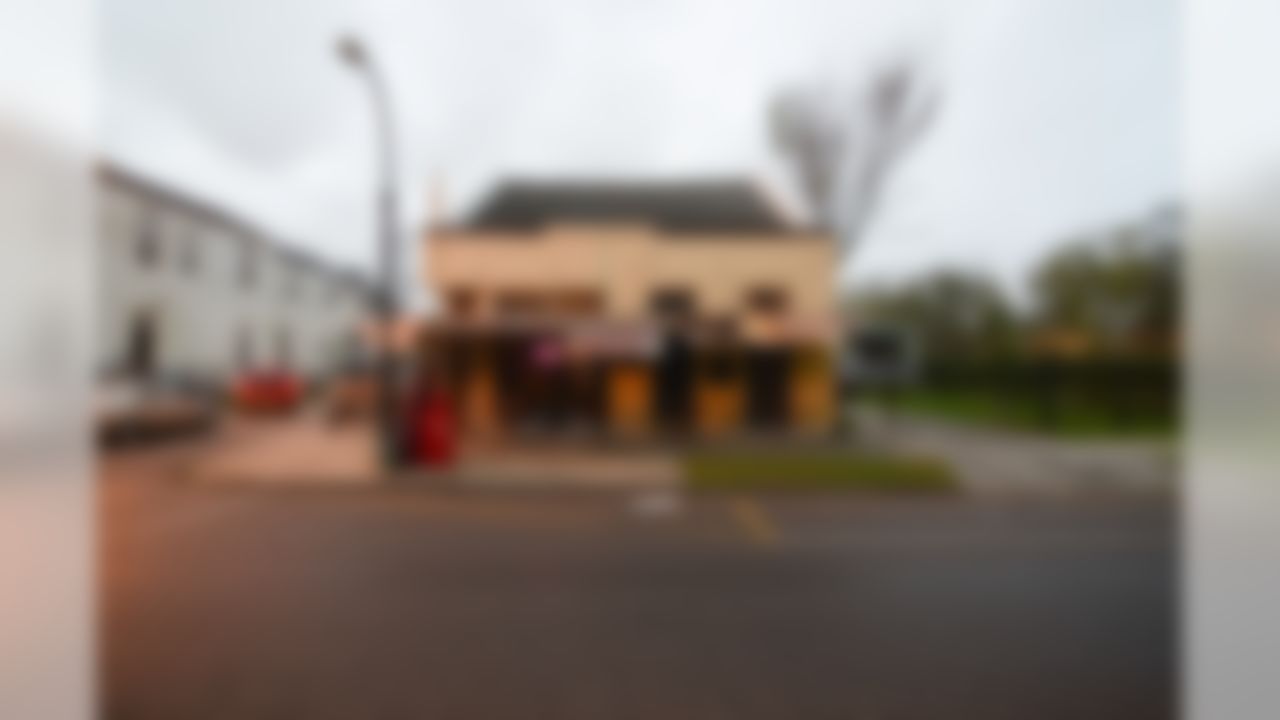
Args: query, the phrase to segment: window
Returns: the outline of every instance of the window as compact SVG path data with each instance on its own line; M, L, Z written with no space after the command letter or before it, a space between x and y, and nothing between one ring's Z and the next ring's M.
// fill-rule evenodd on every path
M139 264L145 267L157 265L161 258L161 240L158 220L154 214L148 213L143 216L141 228L136 247L136 256Z
M195 275L199 272L200 262L200 251L199 244L200 240L198 232L195 228L192 228L186 238L182 248L182 253L180 261L182 267L185 272L191 275Z
M479 302L479 294L474 288L458 287L447 290L445 306L447 314L452 317L459 318L469 318L475 315Z
M696 303L693 295L687 288L667 287L655 290L650 297L650 313L656 317L666 320L683 320L692 318L696 312Z
M140 311L133 316L130 323L125 355L125 364L126 372L133 376L142 377L148 376L155 370L158 340L155 314L148 311Z
M235 365L238 371L246 371L252 369L254 362L254 351L251 333L247 327L240 327L236 335L235 354Z
M282 294L285 299L294 299L299 295L300 283L300 273L299 269L287 260L282 259L281 272L282 277L281 288Z
M293 339L287 327L282 326L277 328L275 335L274 359L276 368L283 370L288 370L292 368L293 362Z
M258 264L257 249L253 243L249 241L245 241L242 247L240 261L239 273L240 285L244 288L250 288L254 286L257 279Z
M501 314L511 316L525 316L536 315L544 309L544 299L538 292L523 290L513 290L500 293L497 303L498 310Z
M740 358L731 351L724 349L716 349L706 353L703 359L703 370L706 380L715 383L724 383L734 381L738 376L739 372Z
M604 302L600 292L590 289L576 289L562 292L557 299L558 309L567 315L578 317L588 317L601 314Z
M750 311L761 314L776 315L786 312L788 305L788 298L785 292L779 288L771 286L760 286L750 290L747 295L747 306Z
M340 277L336 277L331 282L329 289L329 301L334 304L338 304L347 300L350 291L348 287L347 281Z

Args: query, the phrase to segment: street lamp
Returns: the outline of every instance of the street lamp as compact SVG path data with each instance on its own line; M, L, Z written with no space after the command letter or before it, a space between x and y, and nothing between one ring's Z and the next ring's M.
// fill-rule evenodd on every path
M378 191L379 224L378 269L379 282L372 298L372 307L379 338L377 358L378 381L377 410L380 443L384 468L392 469L399 465L403 457L398 428L395 360L392 346L393 324L399 312L399 300L397 288L397 212L396 208L394 136L387 87L384 76L361 40L356 36L348 34L339 38L336 48L340 60L362 75L367 82L374 111L381 170Z

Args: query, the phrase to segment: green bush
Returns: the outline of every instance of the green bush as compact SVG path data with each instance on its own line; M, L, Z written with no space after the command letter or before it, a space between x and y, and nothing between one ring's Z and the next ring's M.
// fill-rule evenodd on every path
M883 399L890 407L962 421L1069 436L1165 436L1177 433L1180 398L1179 367L1171 361L1090 359L1075 361L1016 360L984 363L935 363L927 368L918 386L887 393Z

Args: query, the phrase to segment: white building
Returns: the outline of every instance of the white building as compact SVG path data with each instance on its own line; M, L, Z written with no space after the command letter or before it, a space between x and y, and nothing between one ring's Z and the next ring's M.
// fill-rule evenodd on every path
M126 373L142 376L174 376L222 383L242 369L285 367L311 379L322 376L350 358L357 345L357 327L367 315L370 286L364 277L277 243L250 224L223 211L115 167L100 169L96 361L100 373Z

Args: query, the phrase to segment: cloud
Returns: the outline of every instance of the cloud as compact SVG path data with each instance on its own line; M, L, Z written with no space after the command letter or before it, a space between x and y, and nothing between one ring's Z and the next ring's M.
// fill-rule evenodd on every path
M1175 190L1175 9L1160 0L1132 0L1121 10L1102 0L921 0L893 5L865 0L634 1L630 0L382 0L358 3L345 0L226 0L178 4L162 0L112 0L108 7L108 147L112 155L215 198L326 254L367 264L372 258L373 129L360 83L332 58L332 40L342 28L359 29L384 63L394 97L407 248L425 213L427 185L441 177L455 214L496 180L509 173L597 175L751 174L778 177L763 118L767 100L782 82L817 75L858 75L868 59L902 44L938 44L946 75L946 105L940 124L903 173L848 276L893 275L980 256L1011 286L1034 258L1080 227L1139 211Z

